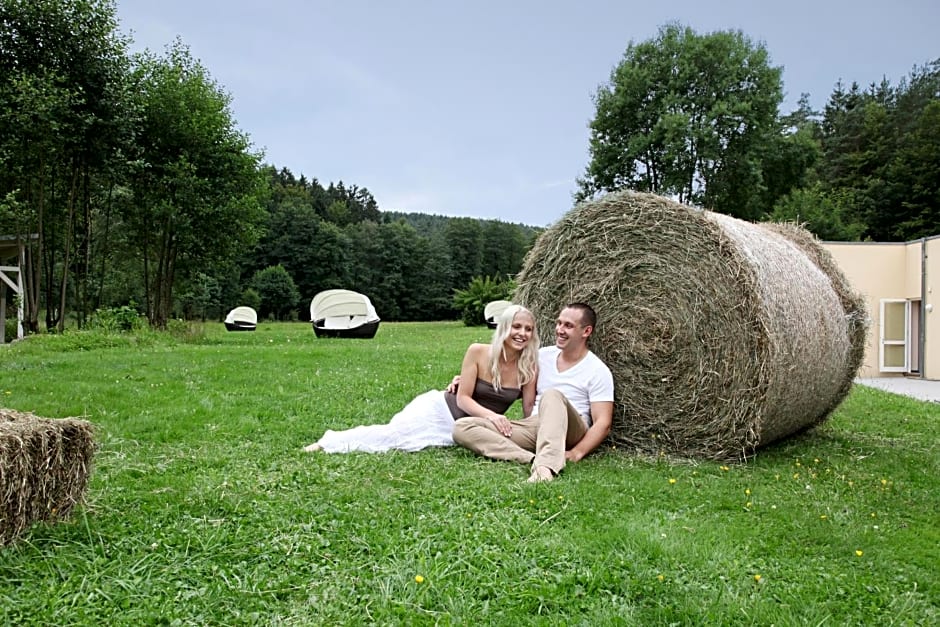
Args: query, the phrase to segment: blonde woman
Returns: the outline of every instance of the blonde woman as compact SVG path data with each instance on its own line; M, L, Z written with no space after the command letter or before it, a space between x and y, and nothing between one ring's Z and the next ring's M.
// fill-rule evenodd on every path
M330 453L404 451L410 452L433 446L450 446L454 444L452 434L455 420L467 416L506 420L505 413L517 399L522 398L524 416L530 416L535 402L539 344L534 317L530 311L520 305L512 305L501 314L490 344L471 344L466 351L461 368L460 385L455 393L435 390L420 394L390 420L389 424L360 426L342 431L327 430L318 441L305 447L305 452L322 451Z

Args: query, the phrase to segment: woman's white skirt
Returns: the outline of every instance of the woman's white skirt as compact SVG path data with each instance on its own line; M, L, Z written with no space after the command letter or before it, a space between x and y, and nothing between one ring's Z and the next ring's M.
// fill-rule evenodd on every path
M389 451L393 449L411 452L434 446L450 446L454 444L452 436L454 421L444 397L444 392L435 390L420 394L394 416L388 424L359 426L343 431L327 430L318 442L324 452L333 453L344 453L356 451L373 453Z

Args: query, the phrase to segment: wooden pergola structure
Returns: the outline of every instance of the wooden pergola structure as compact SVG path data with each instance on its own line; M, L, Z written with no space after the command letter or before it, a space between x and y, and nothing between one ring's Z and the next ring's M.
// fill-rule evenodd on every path
M22 339L24 335L23 321L24 317L24 302L23 271L25 264L25 238L13 236L0 235L0 344L5 343L5 333L8 301L7 296L8 292L12 290L16 304L17 328L16 339ZM36 239L38 235L33 235L28 239Z

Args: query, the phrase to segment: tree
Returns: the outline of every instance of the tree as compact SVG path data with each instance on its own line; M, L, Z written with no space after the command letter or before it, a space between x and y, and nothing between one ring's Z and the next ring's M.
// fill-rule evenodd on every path
M417 306L420 313L417 319L428 320L453 319L456 312L453 306L453 281L450 252L442 233L438 232L422 239L426 242L426 254L423 258L423 267L422 276L419 282L420 288L417 297Z
M253 269L282 264L294 281L302 296L309 299L322 290L334 288L346 288L349 284L350 245L348 236L337 226L320 218L310 205L295 197L285 197L280 204L270 208L264 234L258 243L253 259Z
M370 297L380 317L388 319L392 317L392 312L383 301L376 296L384 272L381 241L378 223L369 221L348 225L343 231L350 244L350 260L349 267L350 289L364 294Z
M218 281L214 277L198 271L188 283L188 288L179 298L184 315L186 319L198 318L205 322L212 312L217 315L213 317L221 317L221 299L221 288Z
M884 234L889 237L908 240L937 234L940 229L940 98L926 105L904 137L904 139L886 170L886 178L889 182L886 195L891 205L903 209L903 213L895 212L893 216L883 216L888 219L870 219L869 230L874 235Z
M243 290L239 296L239 301L242 306L246 306L259 311L262 302L260 294L253 287L248 287Z
M940 133L937 129L940 109L940 60L917 68L895 88L885 79L863 91L855 83L847 90L838 83L825 108L821 129L822 156L818 168L818 178L827 194L852 199L845 207L851 212L851 221L865 225L860 237L882 241L903 241L936 234L940 228Z
M138 131L141 163L130 181L135 203L125 208L124 222L132 232L146 287L146 309L151 325L164 327L171 309L175 281L205 267L225 264L256 242L263 217L264 178L259 168L260 156L251 152L249 139L236 129L229 106L230 98L209 76L181 42L176 41L163 59L147 54L139 56L136 78L141 97L142 123Z
M322 212L322 217L333 222L338 226L343 227L356 223L365 221L380 222L381 218L377 203L371 193L365 188L360 188L355 185L347 188L341 180L336 185L332 184L325 190L326 202L325 208L318 207Z
M256 273L251 281L252 287L260 297L260 309L259 314L263 317L273 316L278 320L286 319L292 310L296 308L300 299L300 295L291 277L281 265L266 268Z
M528 248L522 231L515 225L495 220L484 222L482 229L482 258L481 269L482 273L500 280L506 280L514 276L520 271L525 254Z
M91 260L96 251L95 225L108 190L122 166L130 146L133 109L128 100L126 40L117 34L114 2L103 0L0 0L0 194L14 192L27 211L20 235L36 233L39 239L30 240L25 276L27 325L32 333L38 330L39 307L45 304L47 328L63 329L68 295L74 292L81 317L92 309L90 293ZM69 280L72 273L78 278L73 290Z
M429 280L430 247L426 239L419 236L413 227L400 220L396 222L379 224L369 221L360 222L349 226L346 231L351 243L352 261L350 279L353 289L369 296L382 319L399 320L428 319L423 306L434 298L427 292L437 285L439 279Z
M762 173L763 189L761 205L769 210L781 199L792 191L810 186L815 178L815 167L819 160L821 152L818 136L820 131L819 113L811 108L808 94L803 93L796 110L780 119L777 132L770 138L762 150Z
M425 303L434 297L426 295L426 290L432 289L434 284L427 276L433 272L430 265L430 247L428 241L418 235L414 228L402 221L379 225L379 232L382 238L383 259L385 271L381 289L396 301L397 319L404 320L417 320L428 319L423 307Z
M794 190L779 200L770 214L769 219L776 222L789 222L802 225L822 240L837 241L848 241L857 240L865 228L864 224L852 221L851 198L848 194L828 193L818 184L810 188Z
M479 221L471 218L451 218L446 225L444 234L451 257L451 271L454 285L465 285L470 282L472 278L481 275L483 262L482 245L483 240L482 229Z
M702 36L675 23L660 28L657 38L636 44L631 41L620 64L612 71L609 84L601 86L595 95L596 115L590 124L590 162L579 184L578 200L603 192L627 188L676 196L681 202L690 203L749 219L761 215L762 169L762 148L776 129L777 108L782 100L781 68L771 66L764 44L755 44L741 32L721 31Z

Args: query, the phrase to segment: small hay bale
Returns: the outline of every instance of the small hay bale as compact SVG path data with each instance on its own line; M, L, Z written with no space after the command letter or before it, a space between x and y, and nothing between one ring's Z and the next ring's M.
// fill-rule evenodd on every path
M33 414L0 408L0 546L9 543L35 522L55 520L67 516L74 506L83 500L94 455L93 425L87 421L71 418L55 420L39 417Z
M757 448L821 423L845 397L864 355L867 320L863 299L855 293L827 252L803 229L790 225L751 224L722 214L691 208L657 195L620 191L579 205L541 235L525 260L513 301L525 304L536 314L545 342L553 343L554 318L561 304L581 300L594 306L600 318L590 346L610 367L615 378L616 406L610 441L640 451L728 461L747 458Z

